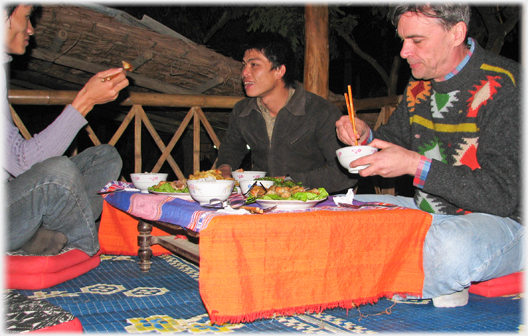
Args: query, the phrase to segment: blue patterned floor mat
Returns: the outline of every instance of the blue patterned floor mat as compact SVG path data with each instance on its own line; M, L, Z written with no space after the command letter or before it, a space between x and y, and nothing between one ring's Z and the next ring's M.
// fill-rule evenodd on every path
M524 329L522 318L523 294L491 298L471 294L468 305L457 308L435 308L430 300L414 300L402 302L382 299L375 304L349 310L341 309L326 310L322 313L280 317L235 325L211 326L205 309L200 298L198 283L199 267L173 255L154 257L151 270L147 273L140 273L137 256L111 256L103 255L100 266L77 278L47 289L34 291L16 291L31 298L45 300L64 309L80 319L85 333L175 333L180 332L203 333L235 332L240 333L361 333L452 332L507 332L522 333Z

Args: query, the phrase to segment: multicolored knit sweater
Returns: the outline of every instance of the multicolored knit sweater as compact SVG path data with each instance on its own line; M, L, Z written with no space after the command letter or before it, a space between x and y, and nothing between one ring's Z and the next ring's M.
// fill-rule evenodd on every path
M423 81L410 80L402 102L394 112L387 124L382 126L373 134L375 138L385 140L422 154L423 161L430 161L430 166L422 183L416 183L415 203L423 210L431 213L461 215L473 212L487 213L520 221L521 192L520 149L521 106L520 95L520 68L518 63L486 51L475 42L475 50L469 61L456 75L445 81Z

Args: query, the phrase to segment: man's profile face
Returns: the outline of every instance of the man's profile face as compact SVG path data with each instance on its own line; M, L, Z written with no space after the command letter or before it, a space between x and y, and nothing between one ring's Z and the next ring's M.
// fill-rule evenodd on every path
M279 84L282 81L279 69L272 70L272 63L266 58L262 52L252 49L245 51L243 62L243 68L241 74L244 87L247 96L252 97L259 97L261 98L271 93Z
M13 12L11 16L8 19L5 9L3 18L4 20L5 42L5 50L7 53L20 55L24 54L29 43L30 36L34 34L34 30L30 20L33 9L33 5L19 5Z
M453 70L453 59L452 55L455 44L453 38L454 35L452 31L446 31L440 24L437 19L427 17L422 14L407 12L400 17L397 30L398 34L403 39L403 45L400 54L402 58L406 59L411 69L414 78L419 79L441 79Z

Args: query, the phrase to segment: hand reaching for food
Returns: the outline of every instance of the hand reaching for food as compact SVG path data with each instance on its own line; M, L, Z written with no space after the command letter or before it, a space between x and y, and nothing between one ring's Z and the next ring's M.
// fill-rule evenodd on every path
M84 116L85 116L92 110L94 105L107 103L114 100L118 97L120 91L129 85L129 82L123 70L114 68L103 71L96 74L89 80L79 92L71 104L77 110ZM105 78L113 75L113 80L101 81L101 78Z

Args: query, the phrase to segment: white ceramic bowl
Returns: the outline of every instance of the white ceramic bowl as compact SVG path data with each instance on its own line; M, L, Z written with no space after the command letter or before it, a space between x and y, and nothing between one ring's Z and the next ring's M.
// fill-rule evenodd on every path
M357 173L361 170L367 167L368 165L359 166L354 168L350 168L350 163L355 160L365 156L373 154L377 152L377 148L369 146L347 146L349 147L344 147L337 150L336 153L338 159L341 165L349 171L349 173Z
M264 180L260 181L250 180L240 180L239 183L242 194L244 194L248 192L255 182L257 182L257 184L259 187L261 182L262 184L266 189L274 185L274 181L270 181Z
M191 197L202 205L209 204L211 199L214 198L219 199L223 201L227 200L232 193L235 181L233 180L200 181L198 180L187 180L187 183Z
M266 172L262 171L246 171L242 172L232 171L232 175L235 180L239 182L242 180L253 180L257 178L261 178L266 176Z
M166 173L134 173L130 174L132 182L136 188L140 190L143 193L148 193L148 188L157 184L162 181L166 181L168 174Z

